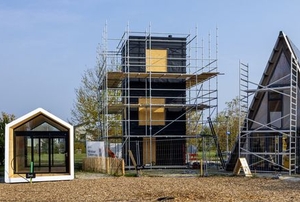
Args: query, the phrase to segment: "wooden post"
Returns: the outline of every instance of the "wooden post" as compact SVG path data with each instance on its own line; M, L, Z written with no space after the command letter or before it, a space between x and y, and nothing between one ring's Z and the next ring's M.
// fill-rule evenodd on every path
M130 158L135 168L137 175L138 177L139 175L139 171L137 167L137 164L131 150L128 150Z
M108 156L106 159L106 173L109 174L110 174L109 169L110 171L109 158Z
M125 164L124 159L121 160L122 166L122 176L126 175L125 174Z
M200 163L200 176L203 176L203 160L201 158Z

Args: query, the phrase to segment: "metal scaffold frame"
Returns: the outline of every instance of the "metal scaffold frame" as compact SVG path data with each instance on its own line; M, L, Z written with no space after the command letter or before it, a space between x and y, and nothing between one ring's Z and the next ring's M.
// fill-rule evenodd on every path
M290 73L271 82L264 82L264 76L259 84L249 81L249 65L240 62L239 67L239 79L240 91L239 95L240 107L240 131L238 139L238 157L246 157L251 170L260 171L278 171L287 172L291 175L296 173L297 165L296 157L297 121L298 80L299 65L296 57L291 53L289 62L290 66ZM274 117L269 117L267 123L264 118L259 119L257 115L253 115L253 111L260 107L267 107L267 114L271 114L274 110ZM271 104L272 101L284 104L276 109ZM259 100L263 100L263 96L267 98L261 104L255 103ZM264 73L265 76L271 75L268 68ZM282 124L288 120L288 127L283 127ZM255 89L249 89L249 85L258 87ZM272 55L278 54L280 58L277 48ZM271 95L277 95L277 98L272 98ZM284 159L288 159L288 163L284 163ZM250 98L252 98L252 103L249 105ZM269 61L270 65L274 63L274 61ZM284 109L288 113L283 113ZM287 83L289 84L282 85L282 83Z
M109 143L117 142L122 144L123 152L122 156L125 160L125 164L130 167L132 164L127 151L132 149L138 165L144 165L146 161L150 167L158 166L171 167L181 165L168 165L163 163L157 164L153 155L160 155L159 152L169 152L158 148L156 141L167 141L174 142L184 140L184 142L190 139L199 138L201 129L203 124L207 124L206 117L216 117L218 110L218 70L217 55L218 53L217 34L216 30L216 43L215 48L211 47L210 33L209 35L208 50L205 54L203 38L201 46L198 43L197 29L195 34L155 33L151 31L151 25L146 32L134 32L130 31L128 26L121 39L109 39L107 33L107 27L104 28L102 47L101 46L100 56L103 60L103 65L99 75L99 92L101 132L102 139L106 142L107 150L109 147ZM152 45L159 43L168 43L170 37L174 43L185 43L186 46L184 51L185 55L177 58L167 56L167 60L182 60L186 62L184 66L177 66L174 68L183 69L181 73L152 71L150 66L150 71L131 71L135 67L147 69L148 67L146 63L140 62L136 64L132 61L147 61L156 60L155 56L147 55L135 56L129 55L133 49L132 43L143 44L142 49L152 50ZM145 122L144 133L137 135L132 135L132 125L135 123L142 124L140 119L132 116L132 110L139 111L145 109L145 116L148 120L142 120ZM154 85L153 81L160 80L180 80L184 81L185 89L173 89L167 86L163 86L158 89ZM153 93L158 93L163 92L172 92L170 91L182 92L182 97L164 95L164 100L182 100L182 103L178 102L170 103L157 101ZM174 111L181 111L183 113L171 119L164 118L164 120L156 119L153 110ZM185 123L185 134L165 135L164 131L172 125ZM142 90L134 86L132 81L145 81L145 86L143 90L144 102L140 102L142 96L132 96L133 92L138 92ZM167 123L157 131L152 130L157 124L157 122L163 122ZM136 138L142 138L144 141L136 141ZM184 154L186 155L187 144L184 149ZM212 57L213 50L215 50L215 56ZM186 156L182 157L187 160ZM143 148L144 151L139 152Z

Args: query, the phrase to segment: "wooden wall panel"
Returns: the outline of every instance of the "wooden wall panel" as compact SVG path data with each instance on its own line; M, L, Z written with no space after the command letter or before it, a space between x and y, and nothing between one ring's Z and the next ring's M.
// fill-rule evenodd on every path
M147 49L146 52L146 72L167 72L167 50Z

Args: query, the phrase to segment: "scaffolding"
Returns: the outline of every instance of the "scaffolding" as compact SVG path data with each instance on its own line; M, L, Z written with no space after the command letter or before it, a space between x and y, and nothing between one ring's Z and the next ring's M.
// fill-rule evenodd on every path
M239 95L240 105L240 131L238 139L232 152L231 158L227 166L227 170L232 170L234 163L240 157L246 157L251 170L259 172L268 172L273 171L287 172L291 175L297 173L297 165L299 164L297 156L297 128L297 114L298 94L299 90L298 83L298 78L299 64L296 56L290 46L291 42L282 32L279 37L272 53L266 69L259 84L249 80L249 65L240 62L239 69L240 91ZM249 100L253 101L249 106ZM257 88L248 89L253 86Z
M207 49L204 48L204 40L199 44L196 28L195 34L151 33L151 26L147 32L131 32L128 27L120 39L108 39L107 34L107 28L104 29L102 47L100 53L103 63L102 68L99 72L99 90L101 137L109 148L110 143L122 143L122 155L128 168L132 165L128 151L132 153L136 160L138 165L145 165L151 167L176 167L185 166L188 158L187 151L191 139L200 138L200 132L207 123L206 117L215 117L218 112L218 64L217 56L218 52L217 33L214 48L211 47L211 37L209 33Z

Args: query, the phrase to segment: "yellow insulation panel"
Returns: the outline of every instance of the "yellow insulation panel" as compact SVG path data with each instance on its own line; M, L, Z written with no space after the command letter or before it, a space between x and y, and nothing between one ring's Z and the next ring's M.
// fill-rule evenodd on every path
M139 124L140 126L149 125L165 125L165 108L163 107L154 106L156 105L154 104L161 105L165 104L165 99L163 98L151 98L153 99L147 98L139 98L139 105L140 103L141 107L139 107ZM151 106L151 114L150 111L150 104Z
M167 50L148 49L147 49L146 52L146 72L167 72Z

